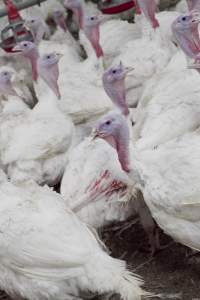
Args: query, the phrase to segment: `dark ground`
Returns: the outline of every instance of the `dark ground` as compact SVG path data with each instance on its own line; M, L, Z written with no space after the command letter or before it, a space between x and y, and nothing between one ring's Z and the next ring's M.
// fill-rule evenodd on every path
M102 235L107 246L110 250L112 256L125 259L132 270L141 275L145 282L145 289L156 294L160 297L152 297L151 300L163 299L200 300L200 257L196 256L188 259L189 249L174 242L168 237L161 232L161 244L164 245L168 244L168 247L158 253L152 258L140 248L147 244L147 240L139 221L136 224L122 233L120 238L118 235L118 231L105 230Z

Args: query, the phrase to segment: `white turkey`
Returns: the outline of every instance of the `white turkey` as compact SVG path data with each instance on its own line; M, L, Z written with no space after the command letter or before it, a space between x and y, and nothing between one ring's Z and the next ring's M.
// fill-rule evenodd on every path
M133 67L134 69L129 76L127 82L127 97L128 105L132 107L136 106L140 98L144 88L146 82L153 76L160 73L166 66L169 62L174 53L178 50L174 44L174 38L171 31L171 24L174 20L179 14L175 12L162 12L157 15L160 25L160 27L156 28L156 31L151 28L148 23L148 30L151 30L149 35L149 31L143 33L142 37L134 40L130 41L124 45L123 50L119 56L113 61L113 65L118 64L120 60L127 66Z
M116 154L116 151L105 142L100 140L94 140L89 137L84 140L70 152L63 178L61 184L61 192L68 206L85 222L97 228L100 228L115 221L123 221L134 215L138 212L144 228L147 232L149 239L152 252L156 249L153 244L152 234L155 226L150 214L141 199L138 201L135 200L135 190L128 177L124 171L127 171L126 167L122 170ZM103 75L103 84L107 94L118 109L126 116L130 113L126 103L125 86L125 76L133 69L124 67L121 62L117 67L109 68ZM146 223L151 224L151 229L147 228ZM121 203L127 202L126 207ZM108 141L112 146L112 139Z
M199 73L194 70L188 69L186 58L182 51L178 51L172 58L170 62L163 72L155 75L146 84L141 98L135 114L135 125L133 128L133 137L135 140L139 139L137 143L138 147L145 148L153 148L163 143L194 129L199 126L200 100L200 88L199 90L200 80ZM185 23L192 25L197 27L197 23L193 23L189 17L184 20L181 18L176 19L180 27L185 27ZM192 31L190 37L192 41L193 39ZM185 35L189 31L189 27L185 33ZM183 48L188 47L184 43ZM190 45L190 40L186 39Z
M130 180L131 177L136 187L142 191L145 201L149 208L152 215L160 227L177 241L193 249L200 250L199 227L200 227L199 210L199 182L200 176L199 167L200 127L196 129L161 145L154 149L149 148L145 149L138 149L136 144L134 149L129 153L128 125L124 116L114 113L110 113L102 118L95 127L96 136L108 140L112 140L112 144L115 146L122 169L127 169Z
M195 11L179 16L172 24L172 31L179 45L188 58L193 59L195 64L199 60L198 56L200 51L200 39L199 34L198 27L200 20L200 13Z
M52 93L51 97L39 98L39 102L32 110L28 108L19 116L17 115L17 120L13 117L8 117L7 110L2 114L0 119L1 153L2 164L7 167L9 176L15 181L23 181L31 178L41 184L46 183L53 185L59 180L64 170L67 152L71 145L74 132L73 124L70 118L63 114L58 105L58 100L56 96L59 96L59 89L57 84L58 76L58 66L59 56L53 52L40 57L38 54L37 64L34 70L39 74L38 83L43 91L44 95L50 86L51 90L50 94ZM28 54L28 47L35 60L34 46L31 42L22 42L17 49Z
M101 81L100 81L102 66L102 60L97 58L95 54L93 54L84 61L80 61L80 57L74 57L75 51L72 44L68 45L64 43L59 44L55 41L46 41L42 40L39 45L39 51L44 52L53 50L63 55L62 60L62 64L60 64L60 73L59 82L61 97L60 106L65 114L70 114L73 120L76 123L82 122L96 115L98 115L108 110L111 106L106 95L102 89ZM35 85L35 89L38 100L44 97L52 97L51 93L48 96L48 90L44 95L44 91L40 89L40 87ZM99 26L95 19L90 19L89 17L87 24L90 28L95 30ZM34 81L36 78L35 69L35 61L37 60L37 56L33 57L31 59ZM99 100L94 101L94 95L98 96ZM93 30L91 34L93 37ZM90 37L89 32L88 35Z
M125 300L140 300L145 293L140 286L142 282L140 278L128 271L125 262L111 257L103 249L102 243L98 239L96 235L69 209L65 205L61 196L51 190L47 187L41 187L31 181L25 184L17 185L10 183L1 171L0 184L1 205L0 209L1 219L0 225L1 231L0 241L1 249L0 255L1 259L0 272L0 288L7 292L13 298L20 297L31 300L36 299L82 299L81 295L85 292L101 293L117 293Z

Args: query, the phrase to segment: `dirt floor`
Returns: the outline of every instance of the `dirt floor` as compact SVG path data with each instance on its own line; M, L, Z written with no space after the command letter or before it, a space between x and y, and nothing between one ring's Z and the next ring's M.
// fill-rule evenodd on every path
M164 245L168 244L168 247L158 253L152 258L151 258L149 254L142 251L142 247L146 245L147 247L147 239L141 226L138 221L135 225L125 231L119 236L119 230L112 230L108 228L102 233L103 239L111 252L112 256L125 259L133 271L142 276L145 282L145 286L146 290L155 293L158 297L152 297L151 300L164 299L200 300L200 257L196 256L188 258L191 253L189 249L174 242L168 237L161 232L160 234L161 240L161 244Z

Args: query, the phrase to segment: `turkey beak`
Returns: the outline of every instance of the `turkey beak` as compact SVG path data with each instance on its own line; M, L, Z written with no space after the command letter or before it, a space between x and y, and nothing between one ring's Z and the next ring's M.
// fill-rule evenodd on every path
M134 69L135 68L129 67L124 67L123 72L123 76L125 77L129 75Z
M29 29L29 21L28 20L24 22L24 25L26 29Z
M17 44L14 48L13 46L13 51L16 52L22 52L21 48L19 44Z
M26 20L24 23L25 24L23 24L26 29L29 30L29 27Z
M98 133L97 129L93 129L91 135L91 139L92 141L99 137L99 133Z
M127 74L131 73L134 69L133 67L125 67L124 73Z
M56 54L58 58L59 61L60 59L65 55L61 53L56 53Z
M98 17L100 23L103 23L109 19L109 17L105 15L101 14L103 15L100 14Z

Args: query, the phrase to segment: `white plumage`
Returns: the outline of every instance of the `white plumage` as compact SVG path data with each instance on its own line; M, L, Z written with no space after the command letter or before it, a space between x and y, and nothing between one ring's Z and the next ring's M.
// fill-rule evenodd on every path
M46 187L39 187L36 183L30 182L25 185L17 186L9 183L2 174L0 189L1 201L0 243L1 247L0 286L13 297L21 297L29 299L71 299L80 295L82 291L89 291L101 293L108 292L118 292L124 300L128 300L135 299L139 300L144 293L140 287L141 281L127 270L124 262L110 257L101 247L94 235L70 210L66 208L60 195L52 191Z
M55 66L56 60L52 60L49 65L44 63L39 56L32 56L32 61L38 59L35 77L34 90L38 103L34 106L35 97L31 93L28 61L19 59L0 52L0 59L3 65L9 61L8 71L14 66L17 72L13 81L14 90L6 97L1 90L0 109L0 167L7 173L9 180L0 169L0 288L6 291L13 298L25 298L31 300L57 299L64 300L82 300L83 293L117 293L125 300L141 300L144 295L149 296L141 288L142 280L127 269L125 262L109 256L92 227L98 228L116 221L123 221L138 211L154 251L158 245L152 241L155 234L155 225L146 207L140 200L134 198L138 189L142 191L146 204L157 223L164 231L177 241L187 246L200 251L199 189L200 173L199 169L200 129L200 77L196 71L187 69L185 56L178 50L171 31L171 24L180 13L173 11L156 14L160 27L153 30L143 16L136 16L134 24L113 18L105 17L100 27L100 45L95 46L89 39L89 30L85 18L78 37L88 56L84 61L79 42L75 41L68 31L64 32L59 29L47 40L42 40L38 46L41 53L48 53L63 57L59 64L61 76ZM109 122L96 125L94 134L102 138L83 137L88 135L98 116L112 109L113 105L109 98L108 86L105 94L102 83L103 68L118 65L121 60L125 66L134 68L127 81L127 97L129 106L134 107L133 116L126 118L118 112L108 114ZM23 17L35 16L45 20L56 10L66 14L62 1L48 0L40 8L34 7L22 12ZM131 139L125 132L116 135L117 115L126 125L121 130L129 129L125 121L134 120ZM100 13L95 4L85 4L83 16ZM116 84L116 90L120 93L118 101L126 100L124 82L121 86ZM112 123L114 129L112 139L105 135L105 128ZM52 191L46 184L53 186L61 182L61 195ZM181 11L185 9L183 1L176 9ZM130 146L130 158L126 152L128 142ZM121 138L122 144L116 142L116 137ZM128 116L128 109L122 113ZM101 46L105 54L102 58ZM5 18L0 25L4 26Z
M56 184L60 178L64 170L66 159L66 154L71 144L74 131L73 124L69 117L65 116L58 107L57 100L51 91L51 97L44 99L41 97L37 105L31 110L28 107L15 117L11 113L11 118L9 118L9 113L6 112L2 114L0 122L1 150L1 156L3 164L8 167L8 175L15 181L23 181L29 179L33 179L41 184L45 182L51 185ZM44 87L41 89L45 92L46 88L47 88L40 78L38 84Z
M183 134L199 126L200 103L199 92L200 77L196 71L186 69L187 65L185 57L183 53L179 52L174 55L170 63L163 72L153 77L146 85L137 109L136 118L136 124L133 128L133 139L138 140L138 147L143 148L147 148L154 147L175 137Z
M112 140L117 146L116 150L122 167L124 169L124 164L128 164L129 172L129 177L133 182L134 187L140 189L143 193L144 199L150 210L153 217L161 228L168 234L172 236L175 240L185 245L194 249L200 250L200 242L198 234L199 230L199 147L200 140L199 128L160 145L155 149L150 148L142 149L135 144L135 148L131 152L131 161L127 161L128 149L128 144L129 140L127 139L128 127L126 119L121 115L112 113L102 118L96 126L96 134L108 140Z
M67 205L84 221L89 224L98 228L107 225L114 221L122 221L134 214L134 207L131 199L132 193L132 184L127 174L122 170L115 150L103 140L92 140L90 136L82 142L70 153L61 185L61 192ZM123 205L125 201L127 201L127 205Z
M199 219L199 154L200 138L199 129L174 139L160 146L156 149L152 149L136 150L133 161L133 171L140 175L139 185L143 192L144 198L153 216L160 227L177 241L185 245L194 249L200 250L199 227L200 226Z
M114 59L118 57L123 51L123 47L129 42L138 38L141 36L141 30L137 23L135 24L128 23L127 21L123 21L118 19L112 19L102 23L100 27L100 42L104 51L104 60L106 67L108 67L113 63Z
M176 51L176 48L172 40L173 40L170 26L172 21L177 17L177 13L173 12L162 12L156 15L160 23L160 27L154 32L147 22L147 21L142 19L143 25L140 26L144 31L141 38L134 39L124 45L120 55L113 61L114 66L118 64L120 60L124 63L124 65L133 67L134 71L130 74L127 80L127 98L129 105L134 106L138 103L145 84L155 73L159 74L166 66L170 60L172 56Z

